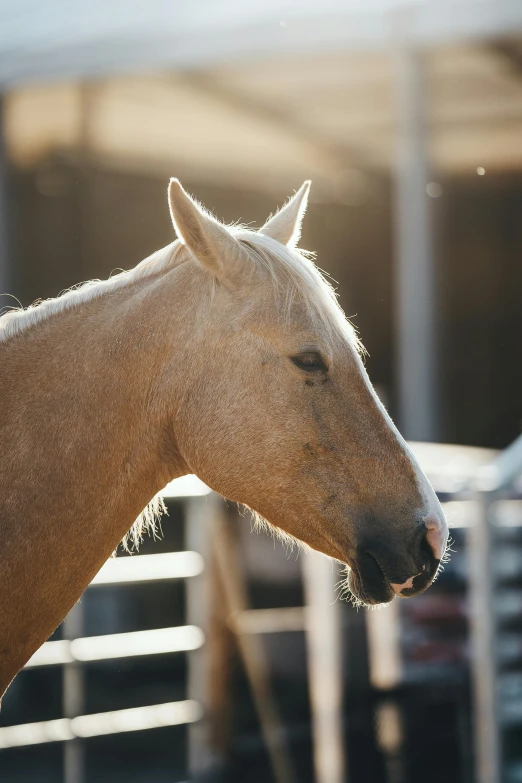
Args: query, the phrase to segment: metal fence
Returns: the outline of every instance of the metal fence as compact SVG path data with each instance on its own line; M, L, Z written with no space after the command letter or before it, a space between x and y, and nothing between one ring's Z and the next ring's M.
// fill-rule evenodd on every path
M344 778L344 761L341 742L342 684L338 606L332 603L336 578L330 560L322 556L306 560L302 566L308 606L285 609L250 610L227 526L227 516L223 501L194 477L186 477L171 484L163 496L181 499L185 506L187 551L110 559L92 581L89 590L108 585L124 585L178 579L186 580L186 625L137 632L84 636L83 605L78 602L62 623L63 639L45 642L26 664L26 668L62 666L63 689L62 719L0 727L0 749L63 741L64 783L82 783L85 779L84 738L185 724L189 724L189 767L191 775L196 777L212 769L216 762L215 751L209 741L209 653L205 646L205 633L211 623L211 593L213 585L207 564L214 559L224 578L227 612L237 636L239 649L251 688L276 783L293 783L296 779L271 684L268 664L260 635L291 630L306 632L309 654L309 681L314 714L313 731L317 777L323 783L340 783ZM90 662L178 652L190 652L186 700L93 714L84 714L84 664Z
M97 636L84 636L81 602L76 605L63 623L63 640L46 642L29 661L26 667L61 666L63 673L63 718L0 728L0 749L63 740L64 744L64 783L81 783L84 779L83 739L90 737L189 723L189 767L195 777L216 763L208 741L208 706L209 655L205 647L205 634L210 622L212 582L207 571L211 559L221 569L228 612L235 631L277 783L289 783L295 779L271 688L267 662L259 635L291 630L307 633L309 682L313 719L314 760L317 783L340 783L347 779L341 731L342 721L342 666L339 604L333 603L335 573L326 557L302 558L306 606L271 610L249 610L245 588L235 564L232 542L227 539L225 504L193 476L172 484L166 496L181 498L185 505L188 551L110 559L91 583L89 591L103 585L123 585L175 579L187 580L186 626ZM492 557L495 535L495 505L502 500L521 497L522 488L517 483L522 475L522 436L493 461L477 469L474 475L455 482L446 500L474 503L473 522L471 526L469 584L471 644L474 714L474 751L477 783L499 783L503 778L501 726L496 640L495 578ZM84 714L84 664L88 662L184 651L190 653L186 700L94 714ZM384 688L399 677L400 654L389 641L398 637L397 601L385 612L369 613L369 647L374 676ZM386 656L381 655L383 633L386 639Z
M88 662L196 650L205 643L202 629L193 624L152 630L96 636L84 636L83 604L78 602L62 623L63 640L45 642L26 664L26 668L62 666L63 717L59 719L4 727L0 729L0 749L60 741L64 742L64 783L82 783L84 777L83 738L191 723L201 719L202 706L193 699L95 714L84 714L84 664ZM88 587L90 591L106 585L122 585L180 579L190 581L204 572L205 565L200 552L184 551L113 559L109 559ZM204 519L209 512L206 496L211 491L194 477L188 477L169 486L165 497L182 499L186 505L186 513Z
M473 689L474 701L474 746L477 783L498 783L507 777L502 750L502 736L503 720L499 709L501 684L499 676L497 638L497 605L495 601L496 580L493 556L497 518L494 507L502 500L520 498L522 488L519 483L522 472L522 435L491 464L485 466L460 494L476 499L479 510L475 523L471 528L472 538L469 587L470 595Z

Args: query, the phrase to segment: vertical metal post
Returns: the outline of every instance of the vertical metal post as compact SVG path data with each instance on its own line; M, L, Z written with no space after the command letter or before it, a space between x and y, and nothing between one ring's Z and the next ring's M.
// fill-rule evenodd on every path
M210 623L209 611L210 603L210 580L208 567L210 552L210 543L212 534L211 523L215 505L220 500L212 495L187 499L186 503L185 532L185 544L187 549L201 554L205 562L205 568L202 574L186 581L186 607L187 623L201 628L207 635ZM201 721L190 724L189 729L188 765L191 781L197 781L210 774L216 765L216 761L209 743L208 713L204 715ZM196 701L208 710L209 696L209 663L207 653L204 647L190 653L188 661L188 674L187 697Z
M63 670L62 689L63 715L67 718L74 718L84 712L84 671L81 663L76 662L65 665ZM64 743L63 752L64 776L64 783L84 783L85 777L83 740L76 738ZM63 635L65 639L75 639L84 636L84 616L82 603L78 602L69 613L63 622Z
M396 599L378 611L367 611L365 615L367 635L370 680L372 687L381 692L391 691L399 686L402 680L401 621L400 601ZM387 698L382 700L376 705L375 713L376 739L383 754L386 767L386 778L389 783L401 783L405 777L403 716L400 702L391 695Z
M343 783L347 780L344 754L342 701L343 689L340 616L340 604L335 599L335 584L337 580L334 563L328 558L316 554L302 558L306 612L306 634L308 654L308 674L312 716L315 780L319 783Z
M400 604L398 600L394 600L379 611L367 611L365 615L367 636L370 680L372 687L381 690L390 690L398 687L402 679L401 634L400 611Z
M496 632L493 597L494 592L493 545L493 531L490 516L491 499L485 493L477 496L477 521L470 529L469 572L469 591L471 634L472 667L474 718L474 754L477 783L501 783L501 763L499 720L498 711L497 664L495 638Z
M437 393L434 257L430 221L430 207L426 189L429 179L426 115L427 91L425 63L421 54L406 48L397 53L397 100L398 134L395 185L396 287L397 368L399 425L405 437L412 440L434 440L438 431Z
M5 145L5 98L0 92L0 309L9 301L1 299L2 295L10 292L10 288L12 283L9 254L8 231L8 168L7 153Z

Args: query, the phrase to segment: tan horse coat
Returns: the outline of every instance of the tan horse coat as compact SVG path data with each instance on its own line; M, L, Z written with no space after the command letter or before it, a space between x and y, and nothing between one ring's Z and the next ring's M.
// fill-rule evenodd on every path
M179 240L129 272L0 320L0 695L35 650L50 636L147 504L171 479L193 472L227 497L245 503L282 530L350 566L350 586L356 597L367 604L390 600L396 592L415 594L433 579L446 542L445 522L435 495L373 392L360 359L356 337L312 262L294 250L305 208L308 184L258 233L224 227L201 210L174 180L170 188L170 207Z

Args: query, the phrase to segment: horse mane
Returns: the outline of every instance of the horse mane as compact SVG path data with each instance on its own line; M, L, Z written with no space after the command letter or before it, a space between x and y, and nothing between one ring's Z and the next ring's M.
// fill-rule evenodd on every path
M300 249L291 249L265 235L241 225L235 225L228 228L242 244L255 266L270 277L275 294L283 310L285 322L289 324L293 303L297 300L304 304L310 314L322 324L330 335L341 332L360 354L364 351L353 326L347 319L338 302L335 290L323 273L314 263L312 254ZM0 316L0 343L28 330L58 313L79 306L83 303L143 279L161 274L189 258L189 251L179 239L147 257L131 270L118 272L106 280L93 280L71 287L55 298L37 301L27 308L12 308ZM137 549L146 534L157 535L159 521L166 508L162 498L159 494L147 506L135 521L122 541L125 550ZM255 526L259 528L267 525L258 515L254 514Z
M6 308L7 312L0 315L0 343L20 333L58 313L75 307L104 294L120 289L138 280L160 274L174 266L184 246L180 241L176 241L148 256L131 270L118 272L105 280L96 279L77 284L64 291L56 297L45 300L38 300L26 308Z
M347 319L339 304L333 287L313 261L314 255L301 249L290 249L267 236L240 225L235 225L228 228L245 247L252 262L270 275L278 298L282 300L285 320L289 321L293 302L298 297L304 302L310 312L319 318L331 333L337 329L344 333L359 352L364 350L351 323ZM189 257L187 249L180 240L176 240L147 257L131 270L118 272L105 280L96 279L75 285L53 298L36 301L27 308L9 308L0 317L0 342L5 341L56 314L108 293L119 289L139 280L161 274Z
M141 543L146 535L151 535L155 538L160 537L161 533L160 522L162 516L167 513L167 509L161 494L155 496L141 513L132 525L122 540L121 544L124 550L130 553L133 550L138 550Z

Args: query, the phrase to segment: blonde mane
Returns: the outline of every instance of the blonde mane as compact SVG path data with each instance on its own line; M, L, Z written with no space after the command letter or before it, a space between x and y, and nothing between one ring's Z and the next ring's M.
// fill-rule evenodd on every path
M291 249L260 233L242 226L230 226L229 230L245 247L253 263L270 275L278 298L282 303L285 321L289 321L293 302L298 297L305 303L310 312L316 315L331 332L335 331L335 327L346 335L358 350L363 350L353 327L346 318L338 302L335 290L312 260L313 254L301 250ZM0 343L36 325L57 313L79 306L85 302L129 285L139 280L161 274L187 258L189 252L181 240L176 240L143 260L131 270L119 272L106 280L92 280L73 286L54 298L38 300L26 308L11 308L0 317Z
M131 270L120 272L105 280L92 280L78 284L63 292L59 296L45 300L38 300L27 308L10 308L7 312L0 316L0 342L4 341L47 319L55 314L75 307L85 302L121 288L138 280L158 274L170 269L183 246L178 240L150 255Z
M246 227L236 225L228 227L231 232L245 247L254 265L271 278L276 296L282 307L285 322L289 324L293 303L298 299L304 303L310 313L322 323L330 334L341 331L359 352L363 350L354 328L346 318L339 304L334 289L312 260L313 254L300 250L290 249L269 237ZM189 251L179 239L147 257L131 270L118 273L106 280L93 280L74 286L55 298L36 302L26 309L11 309L0 317L0 343L26 331L60 312L77 307L83 303L143 279L155 276L168 271L178 264L189 258ZM125 550L137 549L146 534L157 535L158 523L166 509L162 497L156 496L138 517L122 541ZM258 515L254 515L255 526L259 528L268 525Z

